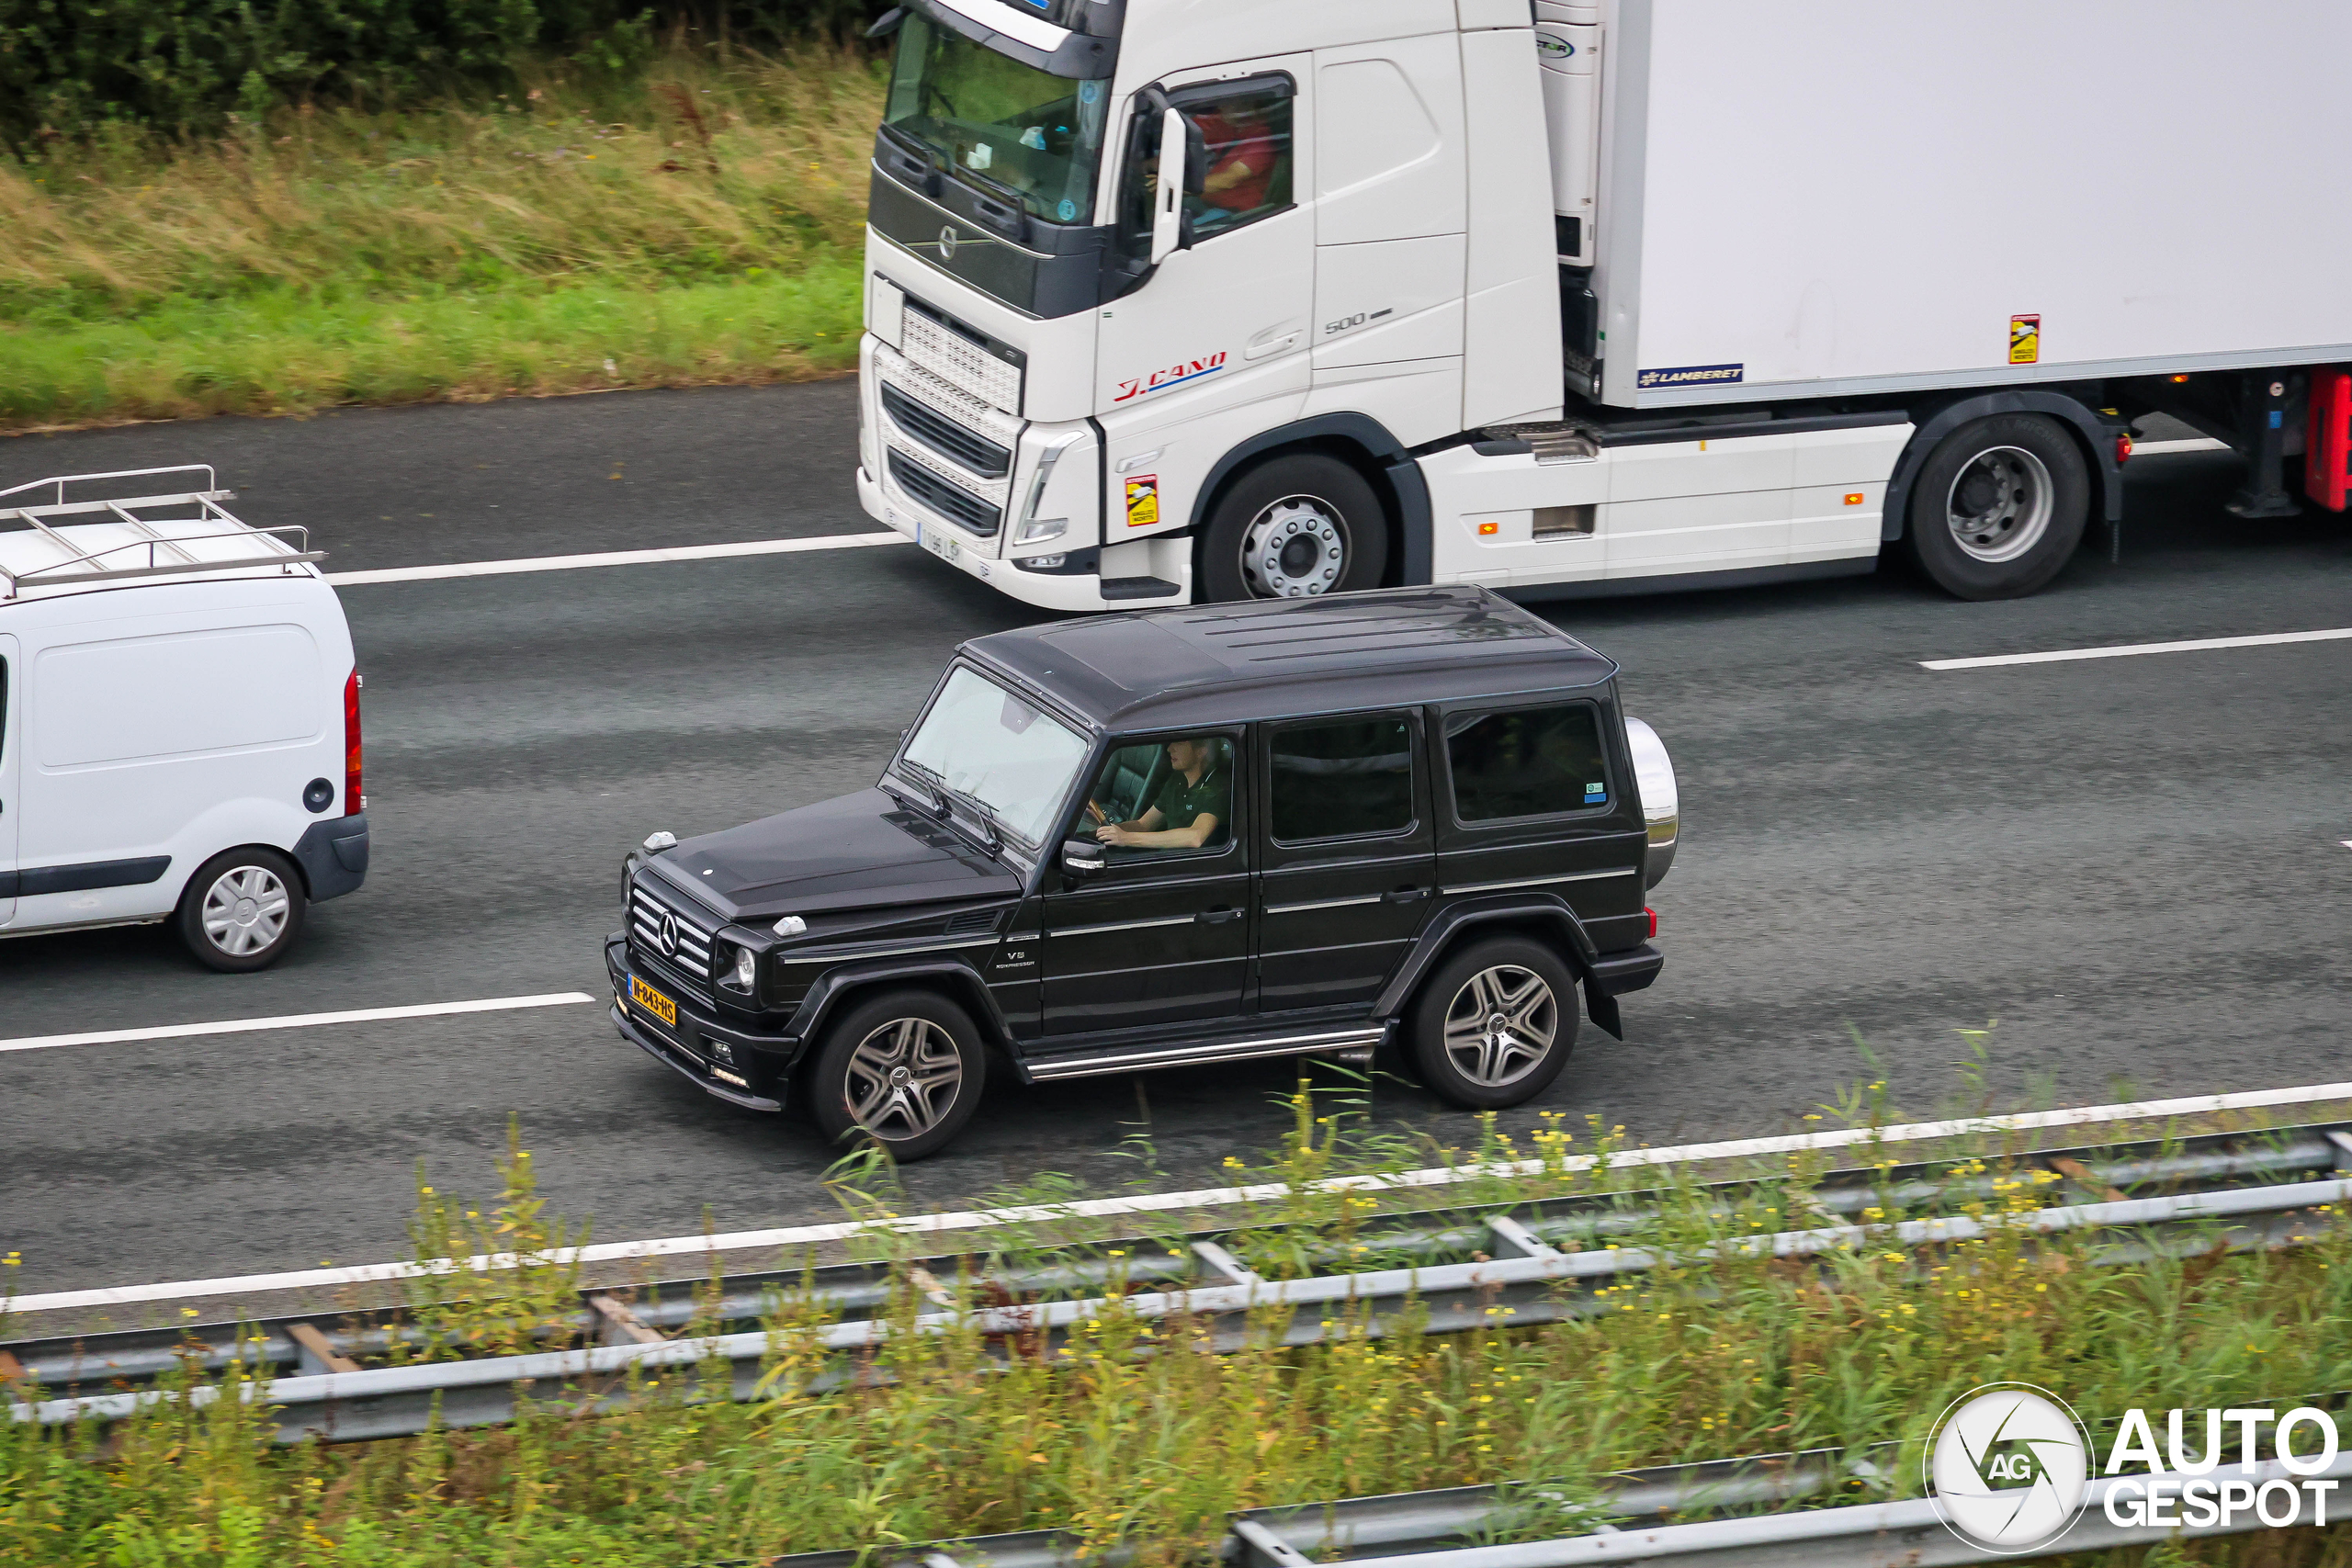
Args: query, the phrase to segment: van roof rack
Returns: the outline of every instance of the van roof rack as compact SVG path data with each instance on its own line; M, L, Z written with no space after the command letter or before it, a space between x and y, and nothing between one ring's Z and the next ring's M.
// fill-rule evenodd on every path
M0 602L17 599L25 591L271 566L289 574L299 564L324 560L326 552L311 549L305 525L250 525L220 505L236 492L220 487L210 465L179 466L51 477L0 490ZM202 488L142 493L148 487L121 483L175 475L204 477ZM71 495L68 488L110 482L116 493ZM13 498L51 491L50 500L12 502Z

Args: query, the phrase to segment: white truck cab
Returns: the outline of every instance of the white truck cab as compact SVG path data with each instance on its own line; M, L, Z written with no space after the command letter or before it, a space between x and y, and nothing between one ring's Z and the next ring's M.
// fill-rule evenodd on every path
M2352 14L2329 0L2290 0L2234 18L2226 83L2177 46L2207 24L2184 0L2072 8L1980 0L1928 7L1845 0L908 0L876 28L896 36L869 204L859 495L871 515L1020 600L1060 611L1302 595L1396 583L1468 582L1530 599L1866 572L1892 547L1967 599L2033 592L2062 569L2096 519L2119 547L2130 419L2162 410L2247 451L2242 516L2283 513L2321 367L2352 358L2352 300L2336 276L2352 231L2352 177L2320 139L2271 136L2267 104L2325 100ZM2299 212L2258 244L2216 251L2183 232L2178 189L2246 187L2249 209ZM2052 150L2097 144L2127 123L2133 164L2163 176L2052 180Z
M198 960L219 971L259 970L281 957L300 936L308 904L356 890L368 868L357 675L347 623L302 528L252 528L229 513L211 468L186 468L61 477L0 491L0 937L170 920Z

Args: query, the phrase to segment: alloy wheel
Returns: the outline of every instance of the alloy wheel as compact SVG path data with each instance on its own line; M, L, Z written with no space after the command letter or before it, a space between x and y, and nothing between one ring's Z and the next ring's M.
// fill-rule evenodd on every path
M861 1041L848 1062L845 1098L853 1123L888 1143L916 1138L936 1127L953 1108L963 1079L962 1057L947 1030L925 1018L903 1018L884 1023Z
M1947 519L1954 540L1968 556L1991 565L2013 560L2031 550L2047 532L2054 513L2054 485L2049 468L2039 456L2021 447L2006 445L1979 453L1955 475L1947 498Z
M1259 598L1292 598L1319 595L1331 590L1346 576L1350 536L1345 519L1327 502L1313 496L1295 495L1277 500L1261 510L1244 532L1241 551L1243 576L1252 595Z
M232 868L214 881L204 897L200 921L207 939L221 953L239 958L268 948L283 935L291 909L291 897L281 878L264 867L246 865Z
M1468 1081L1486 1089L1502 1088L1532 1073L1549 1053L1558 1032L1557 1000L1549 983L1531 969L1505 964L1476 972L1459 988L1448 1007L1443 1026L1444 1047L1456 1068Z

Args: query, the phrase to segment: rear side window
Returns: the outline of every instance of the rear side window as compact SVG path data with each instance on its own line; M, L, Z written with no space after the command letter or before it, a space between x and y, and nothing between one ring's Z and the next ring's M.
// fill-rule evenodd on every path
M1557 814L1610 805L1611 795L1595 708L1584 703L1453 716L1447 726L1447 747L1457 819L1465 823Z
M1414 823L1411 731L1403 717L1381 717L1291 726L1276 731L1272 743L1271 815L1274 840L1286 844L1405 831Z

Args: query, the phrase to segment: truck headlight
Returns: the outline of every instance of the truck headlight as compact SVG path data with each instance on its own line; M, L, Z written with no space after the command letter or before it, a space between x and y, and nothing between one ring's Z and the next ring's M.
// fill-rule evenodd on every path
M749 997L756 987L756 956L752 951L741 947L732 949L731 964L728 964L723 950L720 955L724 967L718 976L718 983L729 989Z
M1031 519L1023 520L1019 525L1014 541L1016 547L1046 542L1066 535L1069 525L1068 519Z

